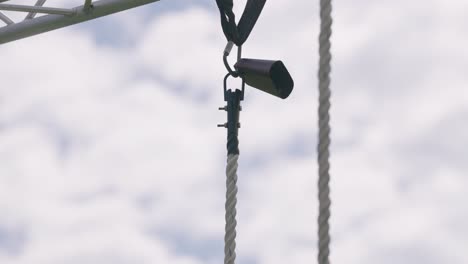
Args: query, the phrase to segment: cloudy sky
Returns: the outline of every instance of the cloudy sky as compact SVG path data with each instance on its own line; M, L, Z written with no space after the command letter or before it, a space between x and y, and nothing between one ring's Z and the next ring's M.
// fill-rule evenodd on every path
M164 0L157 3L79 25L0 46L0 264L147 264L214 264L223 262L225 151L226 130L215 127L226 120L224 112L216 111L223 103L221 80L225 72L220 58L226 42L221 30L215 0ZM468 69L467 0L436 1L382 1L334 1L332 128L332 263L384 263L468 263L468 207L466 203L468 188L468 123ZM244 47L245 57L283 60L295 79L296 88L287 100L280 100L248 87L241 116L238 221L238 263L250 264L314 263L316 258L317 172L315 147L317 130L318 1L295 1L277 0L268 2L254 32ZM83 1L49 1L56 6L74 6ZM238 15L246 1L235 1ZM36 2L25 0L16 3Z

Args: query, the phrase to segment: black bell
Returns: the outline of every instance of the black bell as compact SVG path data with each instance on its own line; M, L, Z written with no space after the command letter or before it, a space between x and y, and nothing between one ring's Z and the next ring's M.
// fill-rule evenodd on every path
M283 99L287 98L293 90L294 82L287 69L281 61L260 60L254 59L240 59L234 66L239 74L248 85Z

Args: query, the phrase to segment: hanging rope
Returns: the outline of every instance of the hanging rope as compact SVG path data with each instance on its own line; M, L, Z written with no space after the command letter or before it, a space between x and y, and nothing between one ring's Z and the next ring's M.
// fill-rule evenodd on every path
M238 159L239 155L233 154L228 155L226 173L227 178L226 181L226 198L225 211L226 209L225 219L226 223L225 228L225 255L224 264L234 264L236 257L236 251L235 253L236 243L235 239L236 237L236 229L237 223L236 218L237 190L237 177Z
M318 264L329 264L329 250L330 240L329 229L330 207L331 204L329 183L330 179L329 171L330 167L329 161L330 133L330 99L331 93L330 89L331 55L330 48L331 46L330 39L332 32L331 0L320 0L320 7L321 29L319 39L319 53L320 57L319 66L319 133L318 156L319 174L318 190L319 205L318 230L319 243Z
M225 255L224 264L235 264L236 254L235 250L236 248L236 229L237 223L236 219L237 191L237 175L239 152L239 148L238 131L240 127L239 118L241 108L240 103L244 96L244 90L227 90L227 78L232 75L229 72L224 79L224 86L225 100L228 105L219 109L227 111L227 116L228 122L219 126L227 128L227 145L226 145L228 154L226 172L226 192L225 215ZM238 55L240 58L241 49L238 49ZM228 55L230 51L229 51L224 55Z

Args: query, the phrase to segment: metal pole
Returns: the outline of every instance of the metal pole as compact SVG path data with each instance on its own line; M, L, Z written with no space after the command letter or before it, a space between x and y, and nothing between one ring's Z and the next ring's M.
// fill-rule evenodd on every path
M73 9L55 8L50 7L34 6L19 5L9 4L0 4L0 10L10 11L27 12L43 13L48 14L53 14L68 15L70 16L75 14L77 12Z
M0 11L0 20L1 20L7 24L8 25L14 24L14 21L13 21L8 17L2 13Z
M75 16L53 15L47 15L32 19L27 20L0 28L0 44L6 43L39 34L61 28L108 15L136 7L160 1L158 0L102 0L100 1L93 2L93 8L87 12L84 10L84 6L74 8L76 12Z
M34 18L36 16L37 12L30 12L25 18L25 20ZM37 6L43 6L46 1L47 0L37 0L36 4L34 5Z

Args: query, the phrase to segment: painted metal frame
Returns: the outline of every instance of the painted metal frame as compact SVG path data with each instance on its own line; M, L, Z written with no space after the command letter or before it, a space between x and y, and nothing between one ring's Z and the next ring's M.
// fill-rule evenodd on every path
M29 6L25 5L3 4L9 0L0 0L0 10L11 11L26 12L27 14L24 20L16 23L0 11L0 18L6 25L0 28L0 44L6 43L46 32L76 24L122 11L151 3L161 1L159 0L102 0L96 1L88 0L84 0L84 5L68 9L64 8L43 7L46 0L37 0L36 4ZM48 14L36 18L37 13Z

